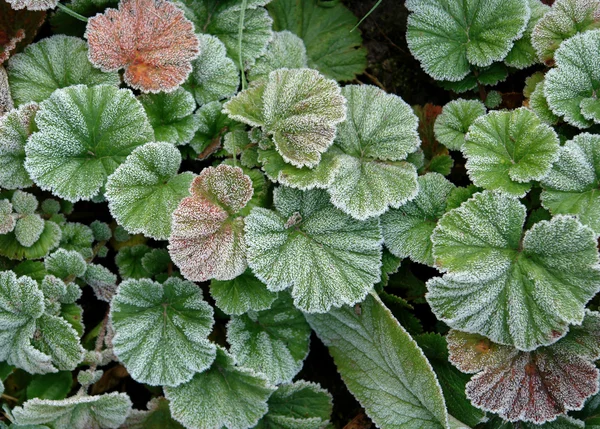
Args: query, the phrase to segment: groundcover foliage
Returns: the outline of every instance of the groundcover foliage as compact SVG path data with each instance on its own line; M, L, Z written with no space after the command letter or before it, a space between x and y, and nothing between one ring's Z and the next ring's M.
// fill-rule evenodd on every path
M600 311L600 96L600 2L584 0L409 0L402 4L327 0L0 0L0 429L250 429L390 428L395 429L592 429L600 427ZM367 57L357 17L346 5L363 15L376 5L405 18L405 46L396 47L423 68L410 71L436 90L432 98L411 107L412 92L376 78L381 69Z

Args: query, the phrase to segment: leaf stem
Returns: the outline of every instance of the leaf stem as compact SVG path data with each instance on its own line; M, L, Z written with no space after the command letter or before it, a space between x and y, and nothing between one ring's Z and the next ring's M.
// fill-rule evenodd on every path
M378 0L377 2L369 11L350 31L351 32L355 31L360 25L363 21L369 17L382 2L384 0Z
M87 23L89 19L84 16L79 14L66 6L60 3L57 3L57 7L69 15L81 21Z
M242 2L238 27L238 45L239 59L238 57L240 71L241 73L241 78L242 90L246 89L247 84L244 69L243 63L242 44L243 32L245 21L245 13L247 4L247 0L243 0Z

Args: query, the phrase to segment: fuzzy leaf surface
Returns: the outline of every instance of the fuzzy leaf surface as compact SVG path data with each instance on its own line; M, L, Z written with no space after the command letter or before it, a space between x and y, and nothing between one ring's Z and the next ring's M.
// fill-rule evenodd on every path
M21 106L17 109L13 109L3 116L0 115L0 186L7 189L25 188L31 186L33 182L24 167L25 155L25 146L29 137L35 129L34 118L39 106L35 103L28 103Z
M282 68L296 69L308 67L307 60L306 49L302 40L290 31L285 30L280 32L274 32L273 37L268 46L265 54L257 59L255 64L248 73L248 80L251 81L262 79L267 79L270 73L275 70Z
M506 65L519 69L524 69L538 62L538 56L532 44L532 34L536 25L540 20L552 8L538 0L528 0L528 4L531 12L531 14L524 32L521 38L515 41L514 45L504 60ZM489 101L486 98L486 103Z
M434 127L435 138L450 150L461 150L465 142L465 137L469 128L477 118L486 114L486 108L484 104L477 100L470 100L458 99L448 103L443 107L442 112L436 119Z
M266 285L256 278L248 268L245 272L233 279L224 281L212 280L210 284L210 293L214 300L217 307L227 314L234 315L241 315L251 310L256 311L267 310L277 298L278 294L267 289Z
M58 246L61 238L61 229L57 224L51 221L45 221L43 230L38 240L29 247L25 247L16 239L14 230L6 234L0 235L0 255L12 259L20 260L25 259L39 259L44 257L52 250Z

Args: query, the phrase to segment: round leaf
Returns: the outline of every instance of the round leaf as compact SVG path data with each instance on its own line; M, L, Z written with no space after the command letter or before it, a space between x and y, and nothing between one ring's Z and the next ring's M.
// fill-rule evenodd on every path
M461 150L465 141L465 136L469 128L477 118L486 114L486 108L483 103L477 100L470 100L458 99L450 102L443 107L442 112L435 120L434 128L435 138L441 143L451 150Z

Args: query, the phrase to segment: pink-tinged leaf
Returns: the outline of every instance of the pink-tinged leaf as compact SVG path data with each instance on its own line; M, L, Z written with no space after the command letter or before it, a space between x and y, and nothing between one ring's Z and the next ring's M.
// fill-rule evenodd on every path
M191 61L197 57L200 51L199 42L192 23L184 17L184 12L171 3L163 0L122 0L118 9L106 9L103 14L99 14L89 20L84 36L89 42L89 60L104 71L114 71L125 68L124 80L127 84L144 92L169 92L174 90L184 82L192 70Z
M230 280L243 273L247 266L246 257L246 245L244 235L244 220L238 213L251 199L253 192L251 179L239 168L222 164L217 167L207 167L199 176L194 179L190 187L191 196L183 199L173 214L172 232L169 241L169 252L173 261L180 269L185 278L194 281L205 281L212 278L219 280Z
M0 64L7 60L11 54L32 42L46 16L46 12L42 11L33 11L24 9L18 10L14 3L12 7L6 0L0 0Z
M14 105L12 99L9 88L8 77L6 71L4 67L0 65L0 117L9 111L13 109Z
M556 419L559 415L571 410L578 410L582 408L586 399L598 391L599 373L593 362L600 357L600 314L596 312L588 312L581 326L571 326L569 334L554 344L528 352L520 351L512 347L496 344L481 335L452 331L447 336L451 362L463 372L477 373L466 386L467 397L479 408L499 414L503 419L511 421L524 421L540 424Z

